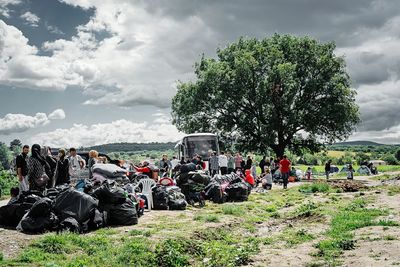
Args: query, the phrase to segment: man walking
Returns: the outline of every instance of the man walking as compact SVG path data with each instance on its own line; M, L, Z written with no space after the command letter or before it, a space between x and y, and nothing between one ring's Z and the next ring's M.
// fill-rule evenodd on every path
M286 189L287 189L288 180L290 171L291 162L288 160L286 155L284 155L282 160L279 162L280 168L281 173L283 182L283 188Z
M227 156L223 153L225 152L221 152L221 154L219 156L219 165L221 173L221 175L226 175L227 173L228 165L228 161Z
M19 193L30 190L29 189L29 184L27 175L28 173L28 168L27 163L28 159L29 147L28 145L24 145L22 151L22 153L17 156L16 159L17 174L19 181Z

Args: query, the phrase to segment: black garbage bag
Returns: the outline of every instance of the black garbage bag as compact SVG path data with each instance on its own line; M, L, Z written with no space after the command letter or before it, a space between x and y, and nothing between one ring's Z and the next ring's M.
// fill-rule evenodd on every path
M30 191L22 192L20 196L19 197L17 202L22 203L29 203L33 204L37 201L41 199L43 196L41 192L39 191L32 191L34 190Z
M52 201L48 198L42 198L35 202L31 208L28 213L28 216L35 218L42 217L47 217L50 213L52 209Z
M207 199L215 203L221 203L219 204L226 202L227 196L226 192L222 189L222 186L218 183L214 181L208 184L205 189L205 193L206 199Z
M79 233L81 232L81 228L80 225L76 219L72 217L68 217L61 221L59 225L58 224L57 232L64 232Z
M94 198L89 195L71 188L71 189L65 191L58 195L54 202L53 207L55 212L60 219L63 220L69 217L73 217L80 223L87 221L90 217L92 213L97 206L97 202Z
M126 200L125 203L121 204L110 204L106 205L103 207L107 214L107 223L110 225L133 225L138 223L138 218L135 206L131 200Z
M169 200L168 205L169 209L172 210L185 210L187 205L187 203L185 199L175 199L173 200Z
M196 169L196 165L193 163L187 163L189 164L184 164L180 166L180 173L187 173L193 171L197 170Z
M19 231L26 233L33 233L31 234L42 233L46 231L46 230L50 230L54 229L58 222L58 220L57 216L53 213L49 212L46 216L34 217L30 215L29 211L21 220L16 228Z
M154 209L157 210L167 210L168 208L168 195L165 186L157 185L153 190L153 201Z
M210 182L211 177L202 172L189 172L190 178L193 182L206 185Z
M187 205L186 199L184 194L182 193L180 188L176 186L169 186L165 188L168 196L168 206L170 210L185 210Z
M91 195L95 198L99 200L99 205L112 204L121 204L125 202L126 200L125 190L122 188L114 184L114 185L106 183L104 183L104 184L95 190Z
M190 176L189 172L185 172L187 173L179 173L176 177L176 182L178 186L179 186L188 182L188 180L190 177Z
M92 217L89 222L88 226L90 230L95 230L106 226L107 222L107 212L101 212L97 209L95 209Z
M4 226L15 227L16 227L23 217L29 210L32 206L34 204L30 203L14 203L12 204L0 207L0 225Z
M231 184L227 187L225 191L227 194L227 200L230 201L247 201L248 199L248 194L249 196L251 190L247 184L246 182L240 182L232 184Z
M51 189L47 189L45 194L44 196L52 200L55 199L60 192L58 189L54 188L49 188Z

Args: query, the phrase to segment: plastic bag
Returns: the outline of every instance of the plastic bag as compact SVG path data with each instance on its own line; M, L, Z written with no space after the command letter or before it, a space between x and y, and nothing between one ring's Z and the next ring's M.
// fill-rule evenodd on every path
M97 201L91 196L73 189L69 189L58 195L54 202L54 210L61 220L63 220L68 217L72 217L76 219L79 224L89 219L93 211L97 206Z

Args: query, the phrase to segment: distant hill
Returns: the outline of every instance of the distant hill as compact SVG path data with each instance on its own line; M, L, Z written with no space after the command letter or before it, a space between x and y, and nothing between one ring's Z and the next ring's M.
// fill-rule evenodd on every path
M385 144L382 144L370 141L350 141L346 142L342 142L333 144L333 146L382 146Z
M96 150L103 153L118 152L127 152L148 151L152 150L155 151L163 151L170 150L174 149L176 143L172 142L164 143L160 143L157 142L153 143L115 143L99 145L88 147L81 148L81 150Z

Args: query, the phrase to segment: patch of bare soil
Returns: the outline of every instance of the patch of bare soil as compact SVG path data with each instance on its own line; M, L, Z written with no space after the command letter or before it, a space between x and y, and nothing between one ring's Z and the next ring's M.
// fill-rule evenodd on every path
M350 251L346 251L343 256L343 266L360 266L364 267L371 266L387 266L400 265L400 227L391 227L387 228L380 226L363 228L356 231L356 248Z
M339 188L343 190L343 192L355 192L359 191L368 187L366 184L361 181L355 180L329 180L328 182L331 186L335 188Z
M31 241L39 238L44 235L29 235L19 232L14 229L8 229L0 228L0 250L5 258L11 258L17 256L20 250L27 246Z

